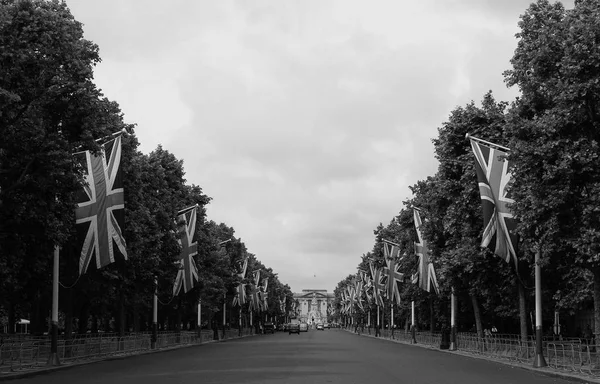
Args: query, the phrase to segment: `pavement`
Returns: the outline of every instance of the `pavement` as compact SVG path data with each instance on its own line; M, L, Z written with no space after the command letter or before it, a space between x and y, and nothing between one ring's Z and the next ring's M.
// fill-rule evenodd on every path
M337 329L323 331L311 330L305 333L289 335L281 332L170 349L52 368L42 368L32 372L15 373L9 376L0 376L0 380L15 381L19 384L106 384L144 384L251 383L286 383L291 384L330 383L358 384L415 383L505 384L512 383L540 384L545 383L600 383L598 379L562 372L554 372L549 368L537 369L527 365L504 361L499 361L458 351L448 351L420 345L356 334Z

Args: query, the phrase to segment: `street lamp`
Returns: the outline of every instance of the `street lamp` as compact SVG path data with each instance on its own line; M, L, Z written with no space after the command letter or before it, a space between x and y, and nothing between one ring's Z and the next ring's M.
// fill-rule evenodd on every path
M223 313L223 338L225 338L225 334L226 318L226 290L224 294ZM227 239L229 240L222 241L217 244L221 247L222 247L227 243L232 241L234 239L232 238Z

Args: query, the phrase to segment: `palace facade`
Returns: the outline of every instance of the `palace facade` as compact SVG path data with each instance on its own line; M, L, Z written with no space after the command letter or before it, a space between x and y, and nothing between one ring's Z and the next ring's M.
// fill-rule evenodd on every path
M328 314L327 312L329 307L333 305L334 295L333 293L328 293L327 290L311 289L305 289L300 293L294 293L293 296L298 303L297 310L297 316L301 322L305 322L310 324L322 322L323 323L327 322Z

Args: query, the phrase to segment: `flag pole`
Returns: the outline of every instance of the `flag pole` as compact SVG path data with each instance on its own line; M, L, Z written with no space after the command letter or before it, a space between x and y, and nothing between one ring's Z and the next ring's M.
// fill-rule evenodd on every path
M58 353L58 311L59 289L59 257L60 249L58 245L55 245L54 251L53 270L52 299L51 328L51 352L47 362L47 366L59 366L60 364Z
M152 326L151 345L151 349L155 349L156 348L157 338L158 326L157 322L158 308L158 298L157 294L158 286L158 281L156 276L155 276L154 281L154 285L153 310L153 322Z
M393 302L391 302L390 305L391 312L390 329L393 335L394 323L394 311Z
M226 293L224 293L223 311L223 335L224 335L226 323Z
M533 366L537 368L546 367L547 364L544 358L542 344L542 307L541 284L541 268L540 264L541 250L541 244L538 244L538 249L535 255L535 295L536 329L536 354Z
M198 334L200 342L202 342L202 317L201 313L202 303L201 298L199 298L197 306L197 312L198 310L197 318Z
M239 307L238 321L239 335L241 338L242 334L242 307L241 302L238 307Z
M196 203L195 205L188 207L178 211L177 214L178 215L180 215L186 213L191 210L199 207L198 203L197 205ZM224 243L228 242L226 241L227 242L222 242ZM228 241L230 241L229 239Z
M453 351L457 350L456 343L456 303L455 292L454 287L452 287L451 292L451 331L450 338L451 336L449 350Z
M412 339L411 343L415 344L417 343L416 338L415 319L415 314L414 299L411 303L411 331Z
M399 244L386 239L382 239L382 242L388 243L389 244L394 245L398 247L401 247L401 245Z
M496 144L490 142L482 139L480 139L470 135L468 132L465 136L466 139L473 140L479 142L496 149L500 149L504 151L510 151L510 149L506 147Z
M378 336L380 331L379 329L380 325L380 317L379 313L380 309L378 304L377 309L377 321L376 332L376 336Z

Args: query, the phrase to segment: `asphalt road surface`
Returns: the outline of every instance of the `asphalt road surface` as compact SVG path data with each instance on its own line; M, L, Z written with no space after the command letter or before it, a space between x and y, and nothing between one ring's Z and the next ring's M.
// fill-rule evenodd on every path
M18 384L148 384L267 383L308 384L312 383L377 384L398 383L483 384L516 383L536 384L543 383L569 383L573 381L548 376L528 370L479 359L357 335L336 329L320 331L310 329L307 333L289 335L282 332L154 353L83 365L7 382Z

